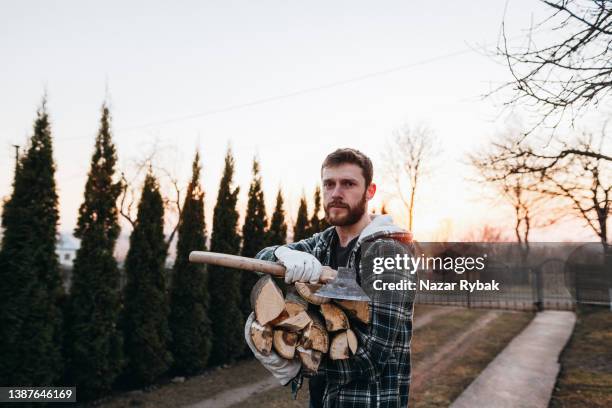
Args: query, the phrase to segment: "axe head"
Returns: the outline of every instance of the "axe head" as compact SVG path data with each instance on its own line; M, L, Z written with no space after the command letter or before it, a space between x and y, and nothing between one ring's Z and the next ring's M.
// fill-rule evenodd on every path
M356 273L354 268L338 267L336 278L321 287L316 293L317 295L328 298L349 300L362 301L370 301L370 298L356 282Z

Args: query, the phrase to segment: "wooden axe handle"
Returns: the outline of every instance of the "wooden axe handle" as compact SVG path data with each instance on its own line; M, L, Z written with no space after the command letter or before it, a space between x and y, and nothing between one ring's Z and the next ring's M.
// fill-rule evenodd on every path
M257 272L261 272L279 277L285 277L286 268L280 263L251 258L234 255L219 253L204 251L192 251L189 256L189 262L198 263L210 264L232 268ZM322 283L326 283L333 280L338 272L327 266L323 266L320 281Z

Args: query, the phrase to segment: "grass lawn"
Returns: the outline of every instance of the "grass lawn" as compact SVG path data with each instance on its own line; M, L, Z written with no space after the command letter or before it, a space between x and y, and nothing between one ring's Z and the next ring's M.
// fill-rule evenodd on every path
M577 320L575 330L568 344L560 356L561 371L556 384L550 404L551 408L568 407L612 407L612 311L606 307L590 307L582 306L577 312Z

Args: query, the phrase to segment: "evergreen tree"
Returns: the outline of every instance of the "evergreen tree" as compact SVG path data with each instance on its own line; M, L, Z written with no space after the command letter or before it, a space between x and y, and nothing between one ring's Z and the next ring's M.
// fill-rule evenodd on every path
M308 215L307 204L305 196L303 195L300 200L300 205L298 211L297 218L293 230L293 241L297 242L305 238L309 237L310 228L309 224Z
M261 177L259 173L259 164L256 158L254 159L252 168L253 178L249 189L246 215L242 230L243 242L241 255L247 257L254 257L260 250L264 248L266 241L266 228L267 224L266 213ZM241 277L241 307L245 321L253 309L250 304L250 293L253 286L259 278L255 273L243 273Z
M123 364L122 337L117 325L120 309L119 286L120 275L113 253L120 230L116 202L121 190L121 183L113 181L117 156L115 147L112 141L110 126L110 115L108 107L105 103L102 108L101 124L95 141L95 146L84 194L84 201L80 207L75 236L81 239L81 245L77 252L74 264L68 316L66 349L69 360L68 382L78 387L80 399L92 399L108 393Z
M277 245L282 245L286 243L287 233L287 226L285 220L285 215L283 207L284 202L281 189L279 188L277 195L275 209L271 218L270 226L266 236L266 246Z
M209 300L207 272L204 265L189 262L189 253L194 250L204 250L206 245L206 229L204 213L204 193L200 184L200 177L201 169L199 153L196 152L192 167L192 177L188 187L182 211L178 232L177 253L173 271L171 287L171 302L170 327L172 335L171 350L174 357L174 368L176 373L190 375L198 373L205 368L209 358L211 346L211 329L209 317Z
M144 385L154 381L170 367L171 357L168 350L170 334L168 323L169 307L165 271L165 261L167 254L167 245L164 238L163 228L164 224L164 207L158 184L154 176L150 173L146 176L139 205L137 218L134 229L130 237L130 245L125 264L127 282L124 292L124 307L122 322L127 366L125 372L130 385Z
M322 207L321 192L319 185L316 186L313 199L314 203L314 207L313 214L310 220L309 227L309 231L308 236L312 236L313 234L318 233L324 230L330 226L323 215L322 219L319 215Z
M240 288L241 272L218 266L211 266L209 277L211 292L211 302L210 315L213 331L213 343L210 363L213 365L228 362L241 355L244 348L244 322L240 308ZM229 148L225 158L225 166L221 180L216 204L214 210L213 228L211 240L211 251L229 254L238 254L240 250L240 237L237 232L238 213L236 209L237 197L239 190L238 186L232 190L232 185L234 169L234 159Z
M0 383L4 386L39 386L55 384L62 375L61 356L61 316L60 303L63 293L58 261L55 249L57 240L58 208L58 199L54 177L55 169L53 158L51 128L44 98L34 124L34 130L26 153L17 162L12 196L5 202L2 217L3 236L0 258Z

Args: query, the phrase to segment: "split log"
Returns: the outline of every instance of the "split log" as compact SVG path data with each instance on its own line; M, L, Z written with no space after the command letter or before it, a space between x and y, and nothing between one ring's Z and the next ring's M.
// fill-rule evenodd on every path
M309 316L307 312L301 312L294 316L289 317L282 321L278 323L275 327L279 328L283 328L292 331L298 331L302 330L311 322L311 318Z
M319 305L326 303L330 301L330 299L325 297L320 296L315 293L320 287L321 289L322 284L310 284L302 282L295 282L295 287L300 296L312 304Z
M331 332L348 329L350 327L348 319L346 315L340 307L335 305L332 303L327 303L321 305L320 309L325 321L327 331Z
M264 325L272 321L281 315L285 309L285 303L283 293L274 282L270 275L264 275L253 287L250 296L251 305L255 313L256 320L261 324Z
M333 301L342 307L344 311L346 311L350 317L352 317L366 324L370 323L370 307L368 302L364 301L344 300L337 299Z
M333 338L331 342L329 354L330 359L335 360L342 360L350 358L349 350L350 352L347 333L344 331L337 333Z
M298 345L297 350L299 358L302 364L302 369L309 373L314 374L318 371L322 356L322 353L319 351L311 349L306 349Z
M282 311L280 315L268 323L270 326L275 327L280 323L290 317L290 316L286 309Z
M357 338L355 334L351 329L347 329L346 333L349 347L352 355L356 354L358 346L358 342Z
M294 286L289 286L285 300L285 308L289 316L294 316L308 309L308 302L299 295L296 290Z
M290 360L294 357L298 339L298 333L290 332L282 330L274 330L273 344L274 348L279 355L284 358Z
M260 324L257 320L253 320L250 330L251 339L255 347L261 354L265 355L269 355L272 348L273 342L273 333L272 329L270 325L264 325Z
M327 354L329 347L329 336L322 320L317 313L309 310L308 314L311 320L311 322L302 333L300 343L305 349L313 349Z

